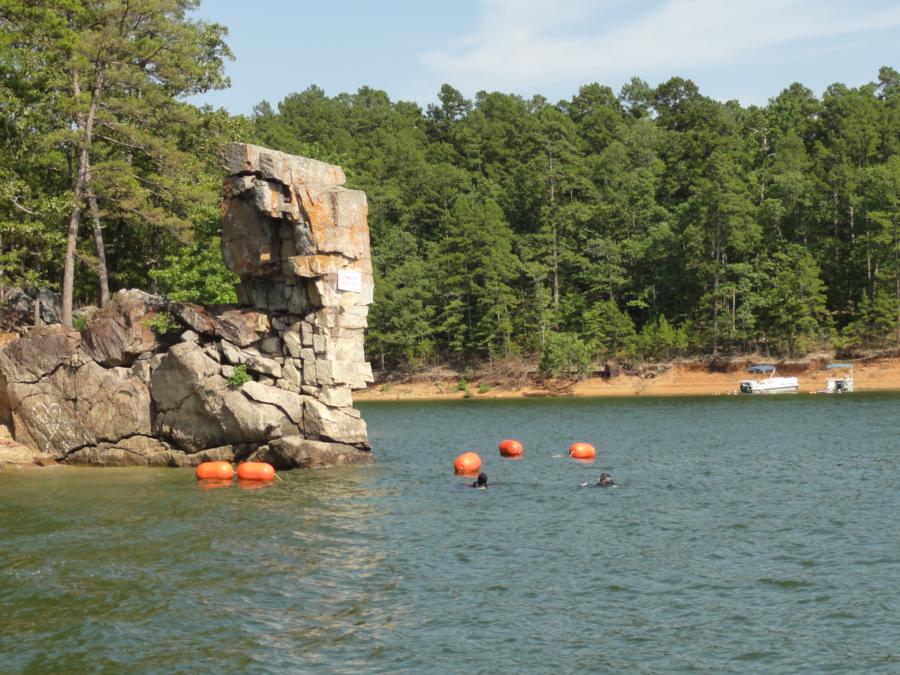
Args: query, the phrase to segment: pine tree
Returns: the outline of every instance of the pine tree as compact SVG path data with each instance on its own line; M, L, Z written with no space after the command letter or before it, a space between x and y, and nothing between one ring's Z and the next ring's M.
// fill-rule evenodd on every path
M71 121L75 168L72 186L63 282L63 324L71 325L75 270L75 254L83 212L88 209L96 245L101 301L109 295L101 220L102 216L168 229L187 229L189 222L182 210L198 192L191 188L192 161L165 134L173 121L195 114L193 108L177 102L176 97L226 85L221 59L230 55L222 40L224 27L191 20L187 14L199 4L196 0L109 0L97 3L80 0L50 0L37 9L30 2L4 0L0 13L4 29L23 31L21 41L28 48L50 53L46 61L54 70L53 88L46 93L60 104L62 115Z

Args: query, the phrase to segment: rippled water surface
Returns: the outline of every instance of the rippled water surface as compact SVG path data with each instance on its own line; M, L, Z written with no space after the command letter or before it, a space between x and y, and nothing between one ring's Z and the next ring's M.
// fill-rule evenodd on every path
M848 396L660 399L601 399L369 404L362 407L380 463L375 466L283 474L283 481L262 489L199 489L188 470L51 469L0 473L0 672L575 672L900 672L900 396L855 393ZM479 450L492 487L478 492L450 474L453 456L465 450ZM601 454L589 467L561 456L575 440L591 441ZM495 443L508 435L525 443L524 461L501 460ZM608 470L620 485L610 490L577 487Z

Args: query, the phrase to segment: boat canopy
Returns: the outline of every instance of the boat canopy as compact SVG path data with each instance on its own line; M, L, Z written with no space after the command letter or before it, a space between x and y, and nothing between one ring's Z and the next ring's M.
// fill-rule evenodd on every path
M772 372L776 369L774 365L766 364L761 364L757 365L754 365L747 368L747 371L753 373L757 372L764 373L768 373Z
M852 368L852 364L834 363L836 364L832 364L826 365L826 370L839 369L847 369Z

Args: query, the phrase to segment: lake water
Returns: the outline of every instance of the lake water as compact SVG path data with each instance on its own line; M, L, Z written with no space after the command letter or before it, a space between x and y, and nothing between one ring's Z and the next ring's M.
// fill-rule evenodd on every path
M289 473L269 488L201 490L186 470L64 469L0 473L0 672L396 672L417 673L578 672L900 672L900 395L854 394L842 396L581 399L362 404L379 461L375 466ZM473 491L451 473L452 459L466 449L480 452L492 487ZM598 461L588 467L564 457L568 444L581 439L598 447ZM506 436L525 443L524 461L501 460L495 445ZM610 471L619 486L609 489L578 488Z

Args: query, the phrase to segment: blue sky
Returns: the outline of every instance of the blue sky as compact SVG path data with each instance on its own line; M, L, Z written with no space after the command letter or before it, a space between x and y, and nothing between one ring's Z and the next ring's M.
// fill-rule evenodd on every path
M720 100L737 99L746 104L761 104L796 80L820 94L833 81L855 86L875 79L880 65L900 68L900 3L896 0L561 0L459 0L452 2L397 0L270 0L254 5L243 0L203 0L196 17L228 26L228 42L236 58L226 66L232 88L191 99L247 115L261 99L275 104L287 95L317 84L331 96L366 85L385 90L393 100L413 100L424 106L434 101L442 83L449 83L470 97L481 89L516 93L526 97L539 93L554 101L573 96L581 85L595 81L617 89L635 74L653 85L677 75L695 80L703 93Z

